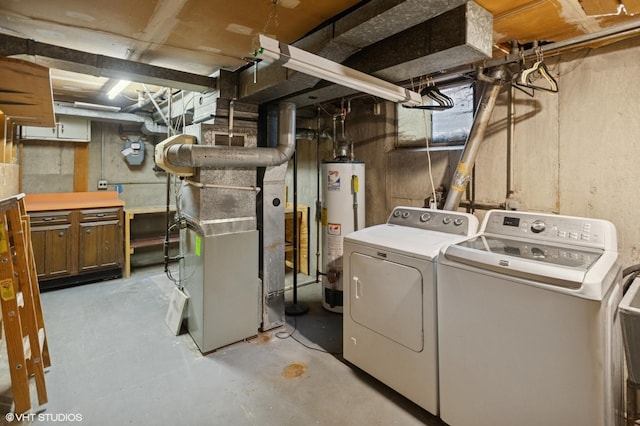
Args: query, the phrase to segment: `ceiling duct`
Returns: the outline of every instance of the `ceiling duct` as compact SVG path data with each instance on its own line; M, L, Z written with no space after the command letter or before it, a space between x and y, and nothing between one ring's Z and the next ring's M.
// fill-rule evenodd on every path
M292 44L296 47L335 62L341 63L358 51L450 10L465 4L465 0L372 0L328 25ZM239 98L245 101L262 103L288 96L315 86L321 79L300 73L291 73L277 65L258 64L256 76L253 67L248 68L240 73ZM351 94L355 91L349 88Z
M145 115L96 109L95 107L83 107L81 103L78 107L60 103L54 103L54 110L56 115L65 115L86 118L94 121L116 123L127 123L140 124L142 133L150 135L156 134L165 135L168 133L168 128L153 121L150 115Z
M493 24L492 14L472 1L440 14L440 15L365 47L344 61L343 65L391 82L401 82L440 71L471 64L488 59L492 56ZM300 91L293 96L286 97L287 101L295 103L298 107L302 107L324 102L334 99L349 96L357 92L350 89L323 81L312 88Z
M271 148L257 147L253 148L230 146L203 145L186 143L174 143L165 144L168 140L156 145L156 162L160 163L159 158L165 164L179 168L190 167L209 167L222 168L245 167L243 168L277 166L288 161L295 150L295 139L296 135L295 120L296 106L290 103L280 103L278 117L278 146Z

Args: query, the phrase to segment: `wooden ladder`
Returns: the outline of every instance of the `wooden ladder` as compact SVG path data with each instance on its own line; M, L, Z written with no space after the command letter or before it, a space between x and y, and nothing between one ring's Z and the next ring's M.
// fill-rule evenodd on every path
M21 414L31 410L30 378L34 378L39 405L42 406L48 402L45 380L45 368L51 366L41 306L40 295L30 236L30 222L24 204L24 193L0 200L0 304L2 315L2 326L6 341L8 364L10 372L15 414Z

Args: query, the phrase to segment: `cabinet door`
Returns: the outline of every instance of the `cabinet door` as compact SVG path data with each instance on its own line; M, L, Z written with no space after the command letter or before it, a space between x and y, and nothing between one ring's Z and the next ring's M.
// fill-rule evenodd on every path
M72 257L70 253L72 245L71 224L57 226L49 227L34 227L31 231L31 238L36 267L37 275L39 279L43 279L54 278L71 274L72 262Z
M81 272L87 272L95 269L121 266L122 260L122 246L121 227L119 221L110 221L108 222L93 222L80 224L79 253L79 268Z
M37 275L38 279L46 277L46 233L47 235L46 229L36 228L35 227L31 229L31 237L32 249L35 262Z
M99 268L101 264L101 240L100 236L101 226L99 222L97 223L80 223L79 242L79 268L80 272L84 272L93 270Z
M57 138L67 140L90 141L90 121L86 119L73 117L66 117L59 119L57 135Z
M45 268L47 278L54 278L71 274L72 262L71 250L72 244L71 224L51 228L46 230L46 245Z
M57 139L57 127L38 127L22 126L22 135L23 139Z
M101 225L102 254L102 258L101 260L102 266L109 267L118 267L122 265L122 254L123 250L122 241L122 232L120 222L111 222Z
M48 140L86 141L91 140L90 127L90 120L76 117L69 117L66 116L57 118L56 126L51 128L22 126L22 139Z

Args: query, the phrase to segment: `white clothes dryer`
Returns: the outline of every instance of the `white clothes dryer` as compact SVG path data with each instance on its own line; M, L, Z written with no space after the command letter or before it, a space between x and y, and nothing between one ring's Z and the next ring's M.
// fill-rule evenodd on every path
M470 214L409 207L396 207L386 223L362 229L347 235L344 239L344 293L343 342L344 358L433 414L438 415L437 329L436 294L436 259L442 247L465 239L476 232L479 220Z
M438 321L441 418L451 426L568 426L613 426L622 424L623 358L620 328L617 317L617 307L622 295L620 280L621 276L615 228L610 222L603 220L515 211L494 211L487 212L477 236L443 249L438 261Z

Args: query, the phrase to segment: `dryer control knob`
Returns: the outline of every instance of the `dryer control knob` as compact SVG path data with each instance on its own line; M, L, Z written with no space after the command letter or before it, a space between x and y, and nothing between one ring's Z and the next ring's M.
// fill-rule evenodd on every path
M533 222L531 226L531 231L534 233L538 233L543 232L546 228L546 226L544 222L540 220L537 220Z
M402 217L405 219L406 219L410 216L410 212L406 211L402 213Z
M399 217L401 215L401 211L400 210L396 210L393 212L393 216L395 217Z
M426 222L430 220L431 218L431 214L429 213L423 213L420 217L420 221L422 222Z
M447 225L452 221L451 217L447 216L443 218L443 222L446 226Z
M461 218L456 218L454 221L454 225L457 226L459 226L463 224L464 220Z

